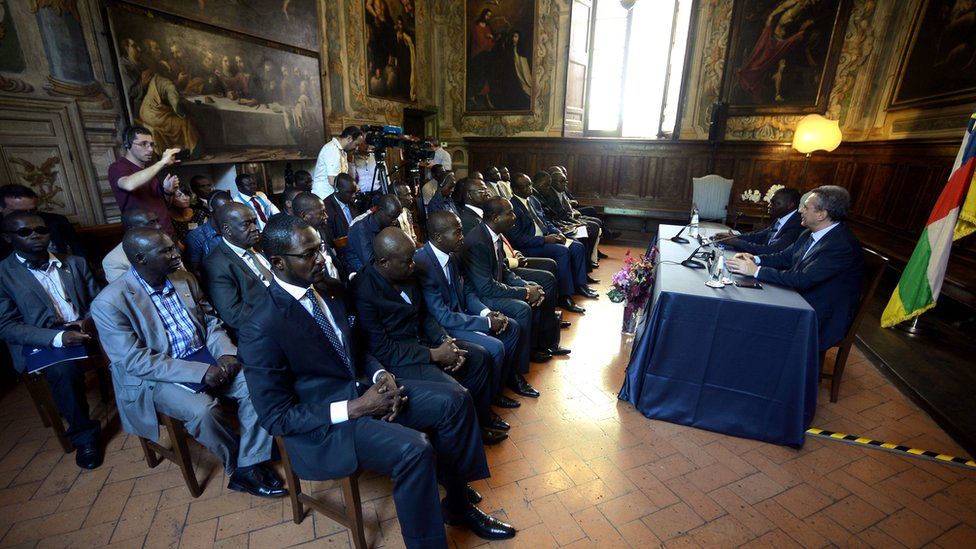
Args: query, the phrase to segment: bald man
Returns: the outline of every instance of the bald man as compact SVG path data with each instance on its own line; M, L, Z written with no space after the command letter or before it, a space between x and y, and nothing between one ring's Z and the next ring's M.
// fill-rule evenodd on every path
M123 249L121 242L103 258L102 263L105 279L109 283L124 275L131 267ZM144 227L160 229L161 225L158 216L155 211L143 208L132 208L123 212L121 221L125 231L135 228L140 228Z
M349 239L345 254L346 265L351 275L360 271L373 262L374 257L373 242L375 237L384 229L393 226L402 212L402 206L399 200L393 194L386 194L377 200L375 211L367 215L362 219L353 223L349 230Z
M322 249L326 264L326 275L322 283L332 291L333 296L348 280L348 274L336 250L329 216L323 200L313 193L307 192L296 196L292 202L293 215L303 220L317 230L322 242Z

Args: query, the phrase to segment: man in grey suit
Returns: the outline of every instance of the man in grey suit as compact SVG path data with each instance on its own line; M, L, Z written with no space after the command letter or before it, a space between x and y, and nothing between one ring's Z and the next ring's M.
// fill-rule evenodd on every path
M16 212L5 216L2 225L4 240L14 251L0 263L0 337L8 343L16 371L23 373L26 367L22 351L23 346L59 348L87 344L94 331L90 316L89 306L99 289L84 259L76 256L53 254L48 251L50 232L43 218L32 212ZM100 424L90 418L86 396L84 366L75 360L50 366L43 370L60 413L68 421L67 438L76 448L76 463L82 468L93 469L101 465L103 454L99 442Z
M205 278L209 296L219 316L224 322L230 335L236 340L237 331L248 317L254 303L261 298L273 278L268 260L254 248L259 242L261 235L257 228L257 216L252 210L239 203L227 203L217 214L222 240L204 261Z
M264 497L279 497L286 494L281 481L265 463L271 456L272 438L258 423L234 345L203 295L195 278L179 268L181 263L178 248L165 232L139 227L126 232L122 246L134 268L107 287L92 303L92 312L103 347L110 360L121 424L127 432L152 440L159 440L158 411L182 421L190 435L221 459L230 478L228 488ZM237 400L241 435L235 433L216 395ZM184 387L181 383L205 384L200 393Z

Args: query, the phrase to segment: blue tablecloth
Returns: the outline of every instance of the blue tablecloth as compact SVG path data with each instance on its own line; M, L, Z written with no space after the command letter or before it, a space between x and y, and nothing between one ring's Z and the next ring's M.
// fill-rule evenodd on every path
M668 263L685 260L698 244L677 244L666 239L681 228L662 224L655 290L639 327L619 398L630 402L647 417L748 438L799 447L816 409L819 362L816 313L794 290L766 284L762 290L726 286L723 290L704 286L708 272Z

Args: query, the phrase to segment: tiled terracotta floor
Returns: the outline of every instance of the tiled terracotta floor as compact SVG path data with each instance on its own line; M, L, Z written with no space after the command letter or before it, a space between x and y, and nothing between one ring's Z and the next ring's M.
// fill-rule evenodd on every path
M544 395L505 417L513 424L510 441L488 449L493 478L476 484L485 497L484 508L512 522L521 530L515 542L501 545L540 548L565 545L576 547L733 546L913 546L976 547L976 472L820 439L809 439L802 452L650 420L616 399L630 345L619 336L621 307L603 299L586 303L588 310L563 337L575 349L571 357L532 367L531 381ZM176 468L167 463L148 470L136 439L114 432L104 466L93 472L81 472L41 425L22 386L0 400L0 546L203 546L272 548L296 545L347 547L349 534L330 520L314 514L295 526L286 500L271 501L231 492L216 461L195 445L199 477L209 476L204 495L191 499ZM829 404L824 386L815 426L962 456L959 447L856 352L848 368L839 403ZM401 546L388 480L372 477L362 482L368 541L375 546ZM627 248L605 245L613 260L605 260L598 276L608 282ZM451 528L448 534L459 548L486 545L465 531ZM329 482L309 487L338 498L339 490Z

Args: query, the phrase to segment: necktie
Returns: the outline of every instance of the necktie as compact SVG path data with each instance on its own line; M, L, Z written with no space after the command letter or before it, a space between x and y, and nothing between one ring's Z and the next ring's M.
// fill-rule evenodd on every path
M516 257L514 248L508 240L504 235L499 235L501 243L503 244L504 254L506 258L514 258Z
M352 222L352 218L351 211L348 205L341 203L341 207L342 209L347 222L347 225L351 223Z
M502 281L503 277L503 263L505 260L505 256L500 238L495 241L496 265L496 270L495 277L496 281Z
M807 257L816 243L816 239L815 241L811 236L811 241L809 245L806 249L802 257L801 256L801 261Z
M259 218L262 223L267 223L267 218L265 213L261 205L257 199L257 197L251 197L250 201L254 208Z
M451 286L452 282L452 278L450 272L450 263L446 263L443 267L444 274L449 286Z
M259 277L263 283L269 284L274 275L267 269L252 250L245 250L245 254L247 254L259 272Z
M304 296L310 301L313 316L316 322L322 330L330 343L336 351L346 366L352 373L352 366L345 349L332 325L326 317L312 289L313 288L309 288Z
M534 207L532 203L527 199L525 203L530 215L533 220L539 233L545 234L545 228Z

